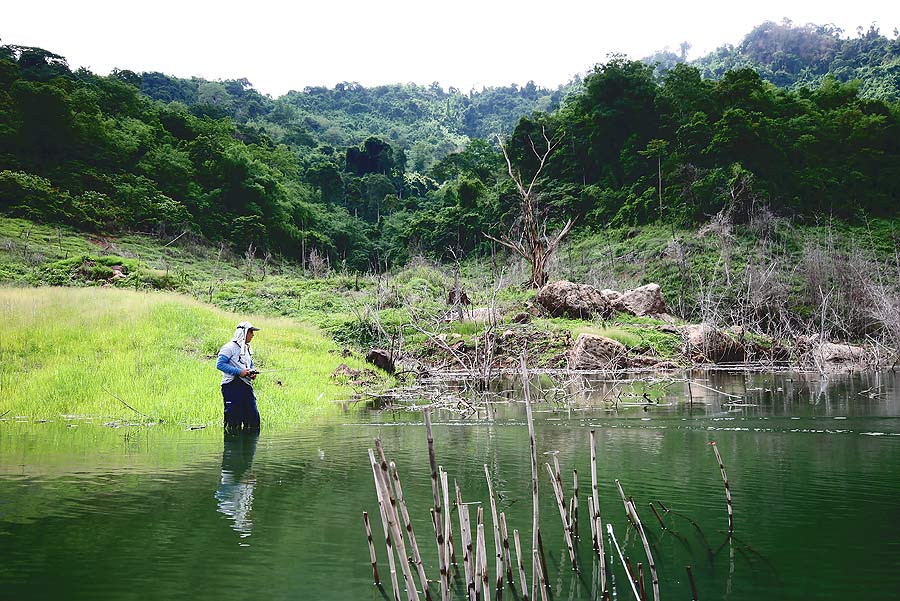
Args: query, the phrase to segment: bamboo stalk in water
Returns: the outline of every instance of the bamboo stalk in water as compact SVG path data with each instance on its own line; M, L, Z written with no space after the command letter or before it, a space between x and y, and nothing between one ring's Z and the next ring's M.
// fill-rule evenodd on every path
M589 495L587 502L588 503L589 521L591 532L591 536L592 548L595 553L598 553L596 531L595 512L593 502L593 498Z
M394 483L398 504L413 554L413 558L424 594L425 594L427 601L431 601L432 597L428 586L428 582L412 525L407 509L398 472L395 463L391 460L390 468Z
M632 515L635 521L636 526L641 538L642 542L648 561L653 589L654 597L654 601L659 601L659 582L655 564L647 537L635 506L633 502L629 502Z
M455 482L455 487L457 508L460 525L460 543L462 547L463 553L464 574L467 593L468 594L470 583L472 579L472 548L470 536L470 531L467 524L468 508L463 502L459 486Z
M514 529L513 533L516 555L520 581L520 588L523 601L529 601L527 580L522 558L522 554L518 528Z
M368 511L363 511L363 518L365 525L367 536L373 573L374 585L379 586L381 585L377 567L377 560L374 545L372 533L368 517Z
M449 591L449 582L451 559L455 564L455 554L452 547L451 528L448 482L448 478L447 474L442 467L439 467L441 482L443 493L443 502L446 509L444 513L444 528L445 556L448 560L446 566L446 578Z
M646 599L644 582L643 565L640 561L637 565L638 569L638 573L639 591L641 599L643 601Z
M485 537L483 517L478 525L478 529L479 547L481 563L481 581L482 599L486 601L490 600L488 565Z
M578 492L578 474L577 469L573 469L573 495L571 499L572 509L570 512L571 517L570 522L572 537L575 539L579 539L578 530L578 507L579 503Z
M523 390L525 399L527 420L530 438L532 478L533 515L532 534L532 546L533 576L531 594L531 598L535 600L535 589L540 581L535 575L542 571L542 566L538 560L539 522L538 475L537 459L529 380L524 354L520 358L520 369L523 381ZM546 593L542 584L542 599L546 598ZM543 583L543 573L540 579Z
M606 525L608 534L615 548L623 566L627 566L625 558L621 550L615 537L612 524L608 523ZM628 580L630 584L636 600L640 601L640 597L633 580L629 575Z
M691 566L686 566L686 570L688 577L691 589L692 597L692 601L697 601L698 599L696 588Z
M547 592L547 584L543 570L537 570L538 576L538 588L540 589L542 601L548 601ZM539 564L540 560L538 557L538 552L536 549L533 554L533 561L535 564Z
M716 442L712 441L709 443L713 449L720 468L721 474L724 484L727 504L728 518L728 533L733 535L733 511L732 500L729 483L726 472L725 467L720 454L718 450Z
M514 584L510 549L508 533L506 520L504 512L500 512L500 526L504 556L504 563L506 567L506 572L507 580L510 585Z
M487 464L484 464L484 470L488 488L494 532L494 537L496 557L496 597L497 601L502 600L503 580L503 560L502 543L500 533L500 526L491 478Z
M663 530L667 530L667 528L652 502L650 502L649 505L660 525Z
M444 554L445 549L444 540L444 531L442 527L442 516L437 467L434 449L432 428L429 409L424 409L424 419L431 474L434 508L433 522L438 550L438 558L441 586L442 601L449 601L449 584L447 558Z
M549 463L545 463L546 467L551 479L561 519L563 523L564 535L565 540L573 569L577 571L577 567L573 542L571 536L571 530L564 502L558 481L554 477L553 471Z
M591 469L593 509L591 512L592 527L595 532L596 538L594 542L600 561L600 575L601 591L606 591L606 568L605 553L603 541L603 532L598 493L597 476L596 438L594 430L590 430Z
M476 513L476 523L475 530L476 536L474 562L474 586L476 594L475 599L481 599L482 573L482 545L484 533L483 528L483 508L479 506Z
M385 532L385 538L389 559L389 565L390 569L394 600L400 601L399 586L394 558L393 541L396 536L391 525L390 507L386 498L386 494L382 486L379 469L374 455L374 451L371 448L368 450L377 494L381 511L381 515ZM401 553L401 564L406 563L405 558Z
M409 564L405 541L400 525L400 520L395 498L388 479L386 459L384 455L380 440L376 439L376 445L382 458L380 484L383 496L390 500L388 519L396 546L399 561L404 578L408 597L410 601L418 601L419 597L415 582Z

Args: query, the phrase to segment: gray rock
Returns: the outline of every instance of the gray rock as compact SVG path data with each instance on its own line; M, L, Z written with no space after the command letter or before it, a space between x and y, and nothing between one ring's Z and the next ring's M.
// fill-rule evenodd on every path
M595 316L608 317L612 312L612 306L595 287L584 284L577 284L563 280L546 284L538 293L535 300L541 306L552 316L563 316L581 319L588 319Z
M617 341L601 336L582 333L578 337L569 353L569 364L571 369L584 370L608 370L621 369L627 366L627 348Z
M655 283L651 283L646 285L630 290L624 292L615 304L617 307L622 307L626 312L636 316L646 316L666 313L667 309L659 285Z
M685 353L690 357L715 363L744 361L745 355L745 349L722 331L707 323L684 325L679 329L684 339L686 348Z

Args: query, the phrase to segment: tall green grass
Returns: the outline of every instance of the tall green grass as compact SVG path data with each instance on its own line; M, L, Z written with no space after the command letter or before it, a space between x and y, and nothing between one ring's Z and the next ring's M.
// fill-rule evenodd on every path
M259 370L278 369L285 371L259 376L256 382L258 404L265 424L286 424L298 422L318 413L332 411L336 400L349 398L353 391L344 383L331 379L331 372L343 361L358 369L364 366L358 359L342 359L336 346L313 327L290 320L226 313L179 295L103 288L0 288L0 414L50 419L65 416L86 416L115 419L142 419L115 396L142 413L168 422L213 424L221 421L220 373L214 368L217 351L232 335L236 322L246 318L262 329L254 340L255 361Z

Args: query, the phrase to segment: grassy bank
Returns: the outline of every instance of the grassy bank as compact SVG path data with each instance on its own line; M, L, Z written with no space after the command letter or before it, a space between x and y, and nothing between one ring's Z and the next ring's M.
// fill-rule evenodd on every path
M238 320L249 319L263 329L254 343L256 364L261 370L278 369L286 371L258 377L256 389L261 412L267 424L290 424L316 413L333 410L335 400L350 398L353 389L331 378L332 371L343 361L355 368L363 368L361 361L341 357L336 346L317 329L286 319L227 313L174 293L153 293L107 288L44 288L0 288L0 319L5 326L0 333L0 415L52 419L62 416L93 416L118 420L142 419L115 396L142 413L168 422L214 424L221 420L220 374L214 367L216 352L229 339Z

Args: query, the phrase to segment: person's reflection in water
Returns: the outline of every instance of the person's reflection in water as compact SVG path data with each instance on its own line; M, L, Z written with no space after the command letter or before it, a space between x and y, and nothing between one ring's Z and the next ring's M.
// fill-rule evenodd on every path
M250 536L252 528L252 519L251 514L253 499L253 492L256 482L251 467L259 435L259 432L231 432L225 431L220 483L215 494L219 512L228 516L233 522L232 528L244 538Z

